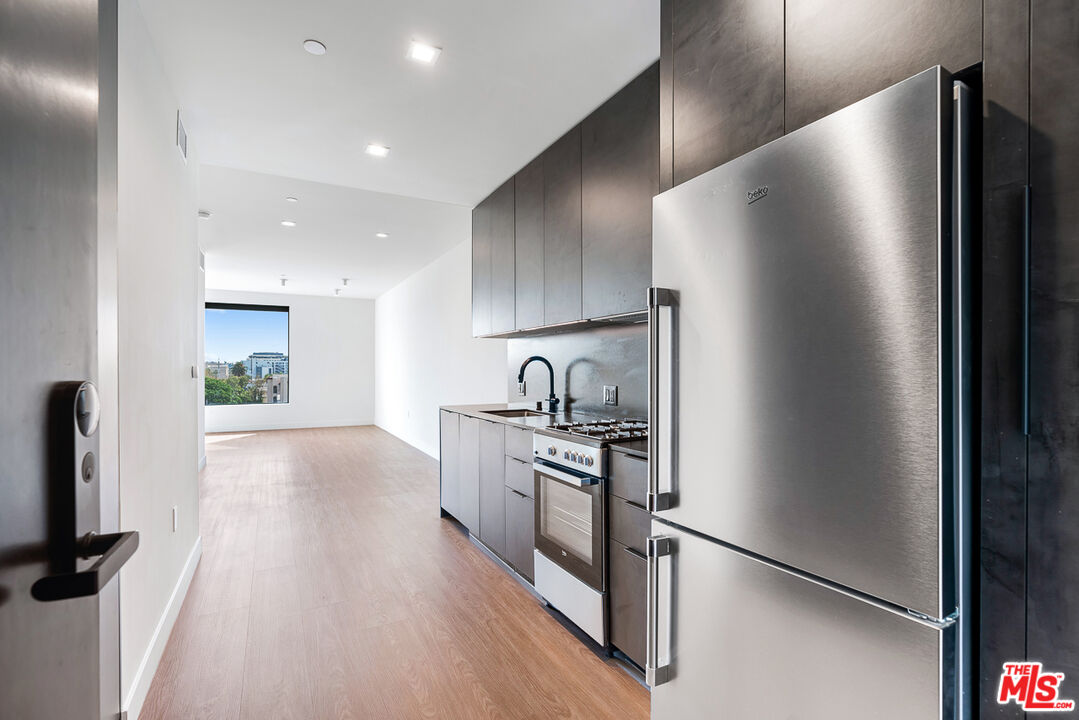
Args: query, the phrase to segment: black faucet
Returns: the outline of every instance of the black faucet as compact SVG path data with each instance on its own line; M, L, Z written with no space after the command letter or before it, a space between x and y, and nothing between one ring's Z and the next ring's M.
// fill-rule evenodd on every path
M525 371L529 364L535 361L542 362L547 368L549 372L550 387L550 393L547 400L548 404L548 409L552 414L557 413L559 400L554 393L554 372L551 363L545 358L541 356L531 356L525 360L521 366L518 376L518 384L519 390L523 395L524 389L524 379Z

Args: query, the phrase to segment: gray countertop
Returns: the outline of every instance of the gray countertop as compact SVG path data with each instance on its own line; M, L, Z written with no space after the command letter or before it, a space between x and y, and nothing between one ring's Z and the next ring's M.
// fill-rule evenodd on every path
M530 428L534 429L547 427L552 424L579 421L595 420L596 416L573 412L569 413L560 412L554 415L546 415L523 417L507 417L494 414L490 411L521 409L535 411L535 403L491 403L489 404L459 405L440 406L440 410L447 411L513 426Z
M535 403L492 403L488 404L458 405L441 406L439 409L489 421L501 423L512 426L532 429L543 428L558 423L595 420L598 416L582 413L566 413L560 412L554 415L548 415L524 417L507 417L494 414L490 411L525 409L535 411ZM647 440L634 440L609 445L610 449L640 458L647 458Z

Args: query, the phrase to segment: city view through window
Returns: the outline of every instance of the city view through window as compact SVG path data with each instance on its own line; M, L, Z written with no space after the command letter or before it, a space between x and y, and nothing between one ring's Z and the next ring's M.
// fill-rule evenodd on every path
M205 308L205 405L281 404L289 401L288 307L245 305L207 302Z

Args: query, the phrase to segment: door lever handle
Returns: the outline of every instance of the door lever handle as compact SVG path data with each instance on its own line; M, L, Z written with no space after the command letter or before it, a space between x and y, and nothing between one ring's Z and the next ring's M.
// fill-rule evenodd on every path
M88 570L47 576L36 581L31 588L31 594L36 600L45 602L83 597L97 594L117 573L138 548L139 536L137 531L99 535L91 533L76 544L78 555L85 558L101 556Z

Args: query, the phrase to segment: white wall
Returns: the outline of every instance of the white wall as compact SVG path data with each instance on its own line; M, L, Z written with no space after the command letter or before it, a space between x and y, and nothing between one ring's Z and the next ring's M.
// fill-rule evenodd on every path
M439 452L439 425L438 410L439 405L507 402L507 348L505 339L473 339L471 317L471 243L467 239L452 250L379 297L375 303L376 397L375 423L381 427L437 459Z
M118 58L117 287L120 527L140 532L140 547L120 574L121 686L124 708L136 719L199 556L196 412L197 381L191 377L191 366L197 362L196 304L197 300L197 159L192 151L186 165L174 142L177 104L135 0L119 0ZM172 531L172 507L178 509L178 528Z
M205 407L205 432L360 425L370 425L374 420L374 357L374 300L229 291L206 289L206 301L289 306L289 403Z

